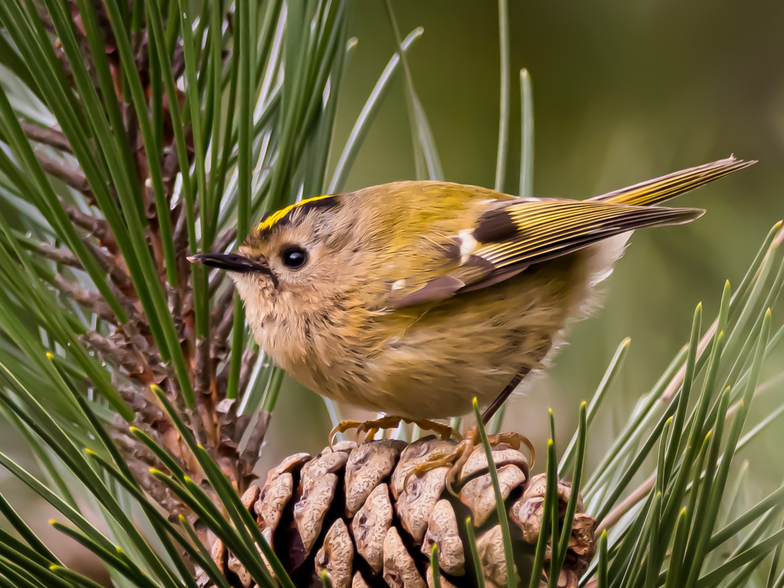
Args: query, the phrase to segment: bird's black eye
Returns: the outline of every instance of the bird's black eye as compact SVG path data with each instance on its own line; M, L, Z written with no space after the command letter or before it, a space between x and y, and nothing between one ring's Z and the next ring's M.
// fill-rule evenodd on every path
M285 266L290 269L300 269L306 264L308 257L306 251L300 247L296 246L292 246L283 250L282 255L281 253L282 260Z

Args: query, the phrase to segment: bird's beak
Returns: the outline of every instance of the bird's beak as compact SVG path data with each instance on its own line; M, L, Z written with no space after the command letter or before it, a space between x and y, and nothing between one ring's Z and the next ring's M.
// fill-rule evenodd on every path
M237 253L203 253L189 256L187 259L192 263L200 263L207 266L237 273L248 273L254 271L269 272L269 267Z

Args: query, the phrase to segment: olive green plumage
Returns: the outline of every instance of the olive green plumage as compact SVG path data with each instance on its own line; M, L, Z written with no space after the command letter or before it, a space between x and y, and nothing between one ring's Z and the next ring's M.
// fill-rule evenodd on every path
M289 373L322 395L365 408L412 418L440 418L467 413L474 395L483 404L489 404L520 371L539 369L553 354L570 319L582 316L593 306L595 285L608 276L633 229L689 222L702 214L702 210L653 206L752 163L728 158L587 200L518 198L479 187L432 181L399 182L308 200L271 215L255 229L235 255L209 254L198 257L206 264L230 270L246 308L248 321L259 344Z

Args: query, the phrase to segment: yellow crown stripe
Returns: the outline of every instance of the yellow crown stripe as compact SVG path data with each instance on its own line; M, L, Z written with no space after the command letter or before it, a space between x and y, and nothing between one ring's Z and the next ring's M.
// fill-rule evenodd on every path
M271 214L260 223L257 226L257 230L261 231L269 229L286 217L291 212L301 206L324 199L333 197L333 195L322 195L315 197L302 200L286 207Z

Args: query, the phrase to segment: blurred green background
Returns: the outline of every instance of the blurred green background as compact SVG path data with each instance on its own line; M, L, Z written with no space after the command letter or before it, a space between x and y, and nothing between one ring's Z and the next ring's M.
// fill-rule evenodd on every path
M574 429L579 401L591 396L618 344L627 335L632 341L626 364L589 436L590 464L606 451L614 432L626 420L639 396L648 390L687 339L694 305L703 300L706 326L715 314L725 278L737 285L769 228L784 215L784 34L784 3L769 0L680 2L673 0L595 0L589 3L510 1L512 101L510 161L504 191L518 194L520 123L518 73L525 66L533 79L535 127L534 194L540 196L586 197L732 154L761 163L679 200L681 204L709 209L707 215L691 225L637 233L604 288L608 292L602 310L574 327L552 370L526 395L512 398L504 428L526 433L541 451L546 440L547 408L553 407L561 450ZM499 110L498 8L496 2L461 0L395 0L393 4L403 36L419 25L426 31L407 54L415 86L427 113L447 180L493 187ZM333 148L336 159L362 106L396 46L384 5L380 0L355 1L350 33L358 39L344 81ZM402 74L397 76L367 137L347 184L348 189L415 177ZM322 399L291 382L286 382L258 470L261 474L285 455L298 451L318 451L324 444L329 425ZM784 477L780 449L784 434L778 425L752 445L751 473L763 488ZM784 387L778 386L756 402L752 423L781 403ZM48 514L29 501L26 516L37 531L45 530ZM26 491L8 497L23 510ZM770 370L784 360L781 352L767 362Z
M632 341L624 368L588 437L592 464L607 450L611 438L687 339L694 306L703 301L706 327L715 315L724 281L738 284L769 228L784 215L784 61L784 4L764 0L699 2L602 0L587 3L509 1L512 85L511 149L505 191L519 193L520 115L519 69L528 68L533 80L535 130L534 195L584 198L673 171L730 156L760 160L758 165L681 198L679 204L706 208L708 213L692 225L637 232L612 277L601 286L607 294L602 308L589 319L575 325L552 370L525 395L511 398L504 428L526 433L541 451L546 440L547 408L554 409L561 451L574 430L579 400L590 398L618 344L628 335ZM498 3L463 0L396 0L393 4L402 36L421 25L425 33L407 54L415 86L428 116L447 180L493 187L499 118ZM355 2L351 33L358 38L341 95L334 147L337 157L357 115L396 46L383 1ZM403 75L398 75L379 113L348 180L347 189L415 177ZM319 450L328 426L321 400L289 383L279 403L260 472L294 450ZM779 448L784 436L776 426L746 451L756 453L751 469L763 486L777 482L784 474ZM755 402L756 420L780 404L784 386L777 386ZM784 358L781 353L767 362L771 372Z

